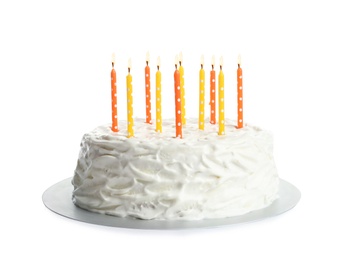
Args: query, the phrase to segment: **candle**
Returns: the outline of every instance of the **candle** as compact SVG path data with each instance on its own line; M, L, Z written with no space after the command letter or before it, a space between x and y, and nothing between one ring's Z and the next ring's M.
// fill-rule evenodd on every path
M212 56L212 69L210 73L210 122L211 124L215 124L216 122L216 103L215 98L216 100L216 94L215 90L216 86L215 77L215 72L214 68L215 64L215 56Z
M219 130L218 134L220 135L224 135L225 133L225 122L224 103L225 105L224 96L224 75L222 70L223 62L223 58L221 55L220 62L220 70L218 78L218 83L219 81L218 88L219 93L218 95L219 101L218 99L219 105L218 103L219 111Z
M237 77L237 95L238 101L237 99L238 107L238 120L237 124L238 124L237 128L243 128L243 91L242 76L241 61L241 57L239 54L238 58L238 62Z
M159 55L157 62L156 82L156 131L160 133L162 132L162 119L161 102L161 73L159 69L160 69L160 57Z
M111 80L111 87L112 111L112 131L116 132L120 131L118 129L117 107L117 99L116 72L114 68L115 58L115 54L112 54L112 61Z
M128 74L126 78L127 94L127 122L128 138L133 137L134 135L133 124L134 126L133 113L133 105L132 86L132 77L130 73L131 67L131 59L129 59L128 62Z
M204 119L205 115L204 111L205 101L205 72L203 68L204 62L204 57L202 54L201 59L201 68L199 74L199 128L200 130L204 130Z
M182 138L182 125L181 98L180 78L180 73L177 67L178 65L178 55L176 55L175 60L175 67L174 78L175 98L175 115L176 127L176 137Z
M184 69L182 65L183 59L182 51L181 53L180 51L179 58L179 68L180 78L181 96L181 100L182 118L182 124L184 125L186 124L185 111L185 96L184 79Z
M146 123L152 124L151 113L151 100L150 81L150 72L149 61L150 57L149 56L149 52L147 52L146 54L146 58L145 77L145 85L146 103Z

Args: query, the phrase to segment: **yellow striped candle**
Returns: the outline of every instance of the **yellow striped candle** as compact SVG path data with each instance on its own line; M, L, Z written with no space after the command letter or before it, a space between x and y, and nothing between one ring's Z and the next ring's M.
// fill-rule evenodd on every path
M133 112L133 105L132 86L132 77L130 73L131 67L131 59L129 59L128 64L128 74L126 78L127 96L127 124L128 138L133 137L134 135L134 130L133 125L134 127Z
M146 57L145 77L145 85L146 103L146 123L152 124L151 115L151 95L150 72L149 61L150 59L149 52L147 52Z
M161 98L161 73L159 69L160 69L160 57L159 55L157 62L156 82L156 131L160 133L162 132L162 119Z
M225 114L224 107L225 103L224 96L224 75L222 70L223 62L223 58L221 55L220 62L220 70L218 78L218 83L219 81L218 88L218 95L219 101L218 99L219 107L219 130L218 134L220 135L224 135L225 133Z
M201 68L199 74L199 128L200 130L204 130L204 121L205 113L204 115L205 101L205 72L203 68L204 62L204 57L202 54L201 59Z
M182 65L183 59L182 51L181 53L180 51L179 58L179 70L180 78L181 96L181 100L182 118L182 124L184 125L186 124L185 111L185 96L184 79L184 69Z

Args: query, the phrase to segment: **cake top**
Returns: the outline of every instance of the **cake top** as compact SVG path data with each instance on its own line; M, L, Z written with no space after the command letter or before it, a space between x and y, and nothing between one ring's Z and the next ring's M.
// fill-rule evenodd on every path
M238 129L235 121L228 119L225 120L225 125L226 135L218 135L218 125L206 124L204 130L198 130L198 119L194 118L189 118L187 123L183 128L184 133L182 139L175 137L175 119L167 119L162 122L163 131L160 133L156 131L154 124L148 124L144 122L144 119L136 119L134 127L136 130L135 135L129 139L126 127L127 121L119 121L119 132L112 132L110 124L99 126L87 134L94 142L126 141L134 143L139 143L146 141L157 143L168 142L168 143L185 144L191 145L205 143L227 143L237 144L248 141L250 136L253 137L271 135L270 133L258 127L246 124L244 128Z

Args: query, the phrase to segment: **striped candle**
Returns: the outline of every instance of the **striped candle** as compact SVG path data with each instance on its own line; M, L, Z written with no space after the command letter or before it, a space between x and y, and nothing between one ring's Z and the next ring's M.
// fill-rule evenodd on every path
M219 119L219 130L218 134L220 135L224 135L225 133L225 113L224 109L225 109L224 90L224 75L222 70L223 62L223 57L221 57L220 60L220 70L218 78L218 95Z
M181 97L180 78L180 73L177 67L178 67L178 56L177 54L175 61L174 83L175 97L175 115L176 127L175 125L176 131L176 137L181 138L182 138L182 123L181 104Z
M216 79L214 67L215 65L215 56L212 56L212 69L210 73L210 122L211 124L215 124L216 122L216 89L215 91L216 86L216 82L215 77Z
M182 51L181 53L180 51L179 58L179 66L180 80L181 96L181 100L182 118L182 124L185 125L186 123L186 119L185 115L186 111L185 105L186 107L185 100L185 95L184 78L184 69L182 65L183 59Z
M238 113L238 123L237 121L238 126L236 127L241 128L243 128L243 88L241 63L241 57L239 54L238 58L238 62L237 77L237 93Z
M150 76L150 72L149 61L150 59L149 52L147 52L146 57L145 77L145 85L146 103L146 120L145 122L150 124L152 123L151 112L151 95Z
M112 126L111 128L113 132L117 132L119 131L118 126L117 106L117 87L116 76L116 72L114 68L115 58L115 54L112 54L112 61L111 80L111 93L112 105L111 103L112 109Z
M202 54L201 59L201 68L199 72L199 128L200 130L204 130L204 123L205 113L204 109L205 105L205 72L203 68L204 62L204 57Z
M127 94L127 122L128 138L133 137L134 135L134 130L133 125L134 127L133 112L133 105L132 86L132 77L130 73L131 67L131 59L129 59L128 64L128 74L126 78Z
M158 57L157 63L156 82L156 131L160 133L162 132L162 115L161 98L161 73L159 69L160 69L160 57Z

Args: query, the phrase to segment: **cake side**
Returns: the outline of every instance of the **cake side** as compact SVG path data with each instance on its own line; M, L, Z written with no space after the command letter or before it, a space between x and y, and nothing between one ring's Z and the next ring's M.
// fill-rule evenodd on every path
M112 132L109 125L101 126L83 136L78 162L72 182L74 186L73 201L77 206L92 211L122 217L130 216L142 219L185 219L189 220L219 218L241 215L251 211L263 208L271 204L277 197L279 181L272 153L273 142L271 133L256 127L250 126L237 130L233 121L227 120L225 128L226 135L222 136L217 135L217 125L207 125L204 131L198 130L198 119L188 119L188 123L183 129L183 139L173 137L175 133L174 120L164 120L162 133L155 133L154 125L146 124L142 120L136 120L135 138L126 138L126 125L124 121L119 123L120 132L116 133Z

